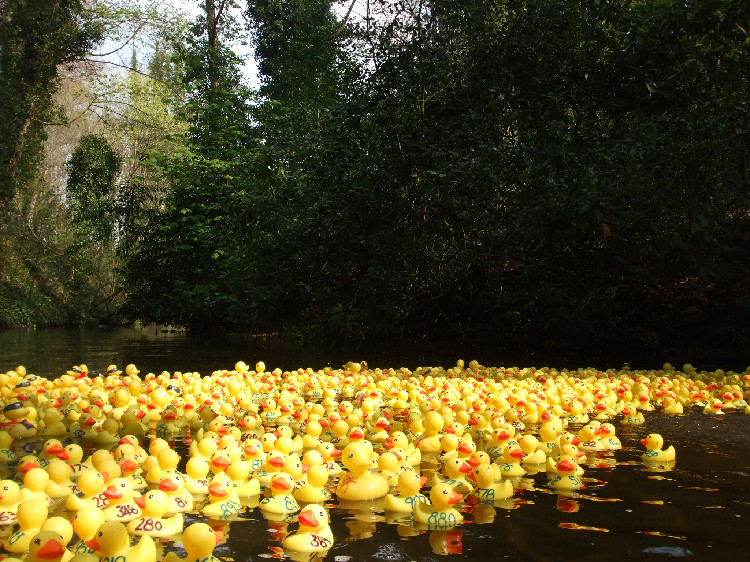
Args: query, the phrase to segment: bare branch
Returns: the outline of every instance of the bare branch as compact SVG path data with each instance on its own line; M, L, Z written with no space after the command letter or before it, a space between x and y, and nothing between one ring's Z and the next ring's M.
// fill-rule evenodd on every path
M141 23L140 25L136 27L130 37L121 45L115 49L106 53L90 53L89 56L99 57L103 57L111 55L119 51L129 44L132 43L131 42L145 26L145 23Z

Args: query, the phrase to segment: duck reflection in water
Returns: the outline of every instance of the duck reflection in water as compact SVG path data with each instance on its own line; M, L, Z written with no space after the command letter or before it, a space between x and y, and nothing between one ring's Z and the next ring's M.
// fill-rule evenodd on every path
M463 531L454 529L452 530L438 530L430 532L429 543L434 553L439 555L456 554L463 554L462 537Z
M563 491L559 491L556 505L556 509L563 512L568 513L573 513L578 512L580 508L580 504L575 498L569 497L567 493Z

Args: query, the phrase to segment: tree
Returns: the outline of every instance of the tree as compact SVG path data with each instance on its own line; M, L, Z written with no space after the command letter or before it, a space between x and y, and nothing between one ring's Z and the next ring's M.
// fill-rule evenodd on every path
M2 5L0 16L0 94L4 102L0 110L0 135L3 139L0 149L0 200L8 201L24 182L30 181L41 157L45 135L44 126L53 116L52 96L57 86L58 66L80 59L95 44L102 39L102 29L99 22L82 17L85 12L84 4L78 0L59 0L51 3L22 0L6 0Z
M94 135L88 135L81 138L68 163L68 178L66 186L67 200L73 220L82 227L79 232L87 235L96 243L104 245L111 240L117 219L116 206L116 184L122 161L118 153L111 148L105 139Z
M153 212L146 230L150 234L130 257L126 272L131 293L130 310L143 319L188 326L197 330L222 329L242 323L241 314L236 308L238 281L244 267L239 254L246 233L236 219L246 211L237 205L237 196L250 184L251 156L255 142L249 117L248 92L242 81L238 58L222 41L225 32L230 33L233 25L225 2L216 3L208 1L185 41L180 56L185 71L184 78L187 90L185 111L189 125L184 152L176 156L164 154L153 156L170 188L162 210Z

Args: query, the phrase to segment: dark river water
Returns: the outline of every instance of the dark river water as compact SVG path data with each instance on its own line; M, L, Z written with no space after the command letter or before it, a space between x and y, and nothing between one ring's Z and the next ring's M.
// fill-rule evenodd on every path
M645 425L625 426L614 419L623 450L587 455L583 489L569 494L550 490L545 472L530 473L518 483L512 502L496 507L462 505L465 521L450 531L429 531L414 526L410 519L393 519L378 501L357 505L328 504L335 544L323 559L338 562L353 560L583 560L718 559L728 557L745 559L750 521L750 417L741 412L709 417L696 410L679 417L647 411ZM53 378L78 363L86 363L93 372L103 371L111 362L123 368L132 361L143 371L197 371L205 375L216 369L231 369L238 359L252 365L262 359L269 368L338 367L347 360L367 359L371 366L453 365L458 356L451 350L420 350L412 356L395 354L391 360L373 350L337 352L285 348L282 343L259 339L207 344L181 334L149 330L11 330L0 332L0 372L22 365L35 374ZM280 541L287 532L296 530L296 522L267 520L255 501L250 501L236 518L224 524L224 539L213 552L220 560L286 559ZM673 467L665 469L646 466L640 457L644 450L639 440L653 432L662 433L666 444L675 444L678 459ZM184 553L179 544L165 542L162 551ZM186 524L206 519L197 513L188 515ZM177 442L174 447L183 453L183 464L187 458L185 443ZM476 357L481 363L493 365L491 358ZM26 449L38 448L38 443L28 443ZM6 527L0 538L5 538L11 530ZM467 353L463 357L467 362L474 357ZM578 366L558 364L557 368Z

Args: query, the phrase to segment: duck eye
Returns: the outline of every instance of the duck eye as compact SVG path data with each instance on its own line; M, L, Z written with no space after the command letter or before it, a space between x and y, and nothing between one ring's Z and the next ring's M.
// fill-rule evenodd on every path
M39 538L38 538L34 540L34 544L37 545L39 545L41 541L40 540Z

